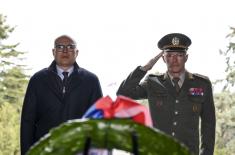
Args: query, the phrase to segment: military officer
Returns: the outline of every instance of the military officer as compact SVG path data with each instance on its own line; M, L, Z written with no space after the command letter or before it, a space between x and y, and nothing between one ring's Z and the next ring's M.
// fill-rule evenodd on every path
M215 110L213 98L211 82L206 76L191 73L185 69L185 64L188 58L187 50L191 43L190 37L180 33L172 33L166 35L159 40L158 45L161 51L160 53L143 66L138 66L121 84L117 92L117 95L123 95L135 99L148 99L150 111L154 126L164 132L174 137L187 146L191 152L197 155L213 155L215 139ZM166 64L167 68L166 73L160 75L150 74L142 81L141 80L161 57ZM200 141L199 139L199 122L201 123L200 131Z

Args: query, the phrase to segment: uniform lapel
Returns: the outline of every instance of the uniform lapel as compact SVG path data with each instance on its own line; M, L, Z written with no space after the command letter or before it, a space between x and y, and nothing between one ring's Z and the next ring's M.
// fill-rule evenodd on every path
M180 92L180 96L187 96L188 94L189 89L191 86L192 80L194 79L192 74L186 71L185 78L185 79L181 88Z
M151 86L152 90L157 90L158 94L160 92L164 93L166 89L164 85L162 83L161 79L159 77L155 76L153 76L149 77L150 82L149 80L149 82Z
M163 85L165 86L169 93L170 94L174 96L176 96L177 95L174 87L168 75L166 74L168 73L165 73L163 79Z

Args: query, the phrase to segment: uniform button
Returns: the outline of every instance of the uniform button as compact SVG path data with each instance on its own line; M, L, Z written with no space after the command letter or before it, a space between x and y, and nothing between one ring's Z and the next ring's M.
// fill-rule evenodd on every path
M175 100L175 103L179 103L179 100Z
M175 132L172 132L172 136L175 136Z
M174 124L176 127L177 123L178 122L173 122L173 126Z
M178 111L175 111L175 115L178 115Z

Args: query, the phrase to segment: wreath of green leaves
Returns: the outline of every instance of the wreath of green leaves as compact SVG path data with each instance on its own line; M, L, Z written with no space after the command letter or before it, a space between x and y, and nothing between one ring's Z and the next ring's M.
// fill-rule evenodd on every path
M88 148L101 148L110 150L114 149L123 150L129 152L133 152L133 145L137 146L137 154L140 155L190 155L188 149L183 145L178 142L174 139L158 130L136 123L129 119L91 119L89 120L73 120L65 123L51 130L47 135L42 138L29 150L28 155L75 155L83 152Z

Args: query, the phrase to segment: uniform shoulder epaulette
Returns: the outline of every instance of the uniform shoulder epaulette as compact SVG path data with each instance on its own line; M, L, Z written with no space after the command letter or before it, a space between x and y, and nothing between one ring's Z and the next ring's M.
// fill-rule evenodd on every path
M162 73L159 73L155 74L149 74L150 77L163 77L165 75Z
M198 78L204 79L205 80L210 81L209 78L208 76L207 78L207 76L196 73L193 73L193 77L194 76Z
M149 78L156 78L160 80L163 80L164 78L164 74L158 73L156 74L149 74Z

